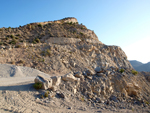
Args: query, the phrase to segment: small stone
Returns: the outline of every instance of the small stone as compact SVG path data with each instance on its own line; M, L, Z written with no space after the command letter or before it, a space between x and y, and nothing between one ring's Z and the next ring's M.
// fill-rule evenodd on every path
M96 75L101 77L105 77L107 75L103 73L97 73Z
M65 98L65 97L63 93L56 93L59 98Z
M51 86L53 87L50 88L48 89L54 92L58 89L57 86Z
M92 80L92 76L85 76L89 79Z
M72 109L72 107L68 107L68 109Z
M96 98L96 102L99 103L101 103L101 99L100 98Z
M113 100L114 102L118 102L117 97L112 95L110 98L110 100Z
M96 67L95 70L95 72L100 73L101 72L101 68L100 67Z
M110 73L112 72L108 71L106 72L107 76L111 74Z
M50 103L50 101L49 100L45 100L45 103Z
M71 81L72 82L77 81L81 78L76 78L71 71L70 73L66 74L67 75L62 76L62 80L65 81Z
M88 76L96 74L91 70L86 70L85 72Z
M73 75L76 77L82 79L84 79L84 77L81 72L77 72Z

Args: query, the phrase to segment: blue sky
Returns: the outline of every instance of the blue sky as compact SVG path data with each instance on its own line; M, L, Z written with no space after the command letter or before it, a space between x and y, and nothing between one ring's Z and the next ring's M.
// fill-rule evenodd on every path
M77 18L78 22L86 25L88 29L94 30L100 41L108 45L115 45L119 46L124 50L127 55L129 60L137 60L145 63L150 61L150 52L149 52L150 44L147 42L150 42L150 0L0 0L0 27L16 27L24 25L29 23L36 22L51 21L61 19L65 17L73 17Z

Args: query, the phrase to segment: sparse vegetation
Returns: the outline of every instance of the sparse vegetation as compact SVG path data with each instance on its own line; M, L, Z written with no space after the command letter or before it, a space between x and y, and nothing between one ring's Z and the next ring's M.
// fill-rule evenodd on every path
M49 92L47 92L49 91L45 92L44 97L48 97Z
M17 37L15 37L15 39L20 39Z
M44 50L46 51L41 51L41 54L44 56L51 56L51 50L49 49Z
M40 43L40 39L39 38L35 38L32 42L34 44Z
M0 45L3 45L3 42L0 42Z
M35 28L35 26L33 25L31 25L31 29L34 30Z
M36 44L37 42L35 40L31 43Z
M39 58L38 61L41 62L45 62L45 59L43 58Z
M15 65L15 61L12 61L11 64Z
M84 98L83 96L79 99L83 102L84 102Z
M133 70L132 69L132 74L137 75L139 73L137 71Z
M39 97L43 99L45 97L43 95L39 95L41 96Z
M20 45L16 45L16 48L20 48L22 46Z
M38 38L37 38L34 40L38 43L40 43L40 39Z
M41 89L42 87L42 83L36 83L32 86L36 89Z
M42 24L38 24L38 27L43 27Z
M20 63L24 64L26 62L23 60L19 60L18 63Z
M21 34L17 34L16 36L21 36Z
M125 72L123 71L125 70L121 68L119 71L121 73Z
M80 31L80 35L83 35L82 31L81 33Z
M145 104L149 105L149 102L147 101L146 100Z
M8 43L15 45L17 42L17 40L15 39L11 39L13 40Z
M71 50L69 53L72 54Z
M80 38L78 34L76 38Z
M10 37L6 37L6 40L10 39L8 38Z
M15 36L14 35L10 35L11 38L15 38Z

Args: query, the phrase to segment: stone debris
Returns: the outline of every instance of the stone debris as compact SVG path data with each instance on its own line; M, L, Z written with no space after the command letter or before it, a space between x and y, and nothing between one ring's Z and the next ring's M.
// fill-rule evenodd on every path
M110 101L117 102L117 103L123 99L121 98L127 98L132 97L141 98L140 95L140 89L141 89L137 83L135 82L127 82L124 77L124 80L122 77L124 76L120 76L121 74L116 68L114 72L114 68L107 69L102 71L101 67L96 67L95 70L95 72L88 70L81 72L80 71L75 73L71 72L66 74L62 76L53 76L48 79L49 78L45 78L40 75L38 75L35 79L35 83L38 82L42 83L43 85L42 89L47 89L51 91L56 92L58 93L55 94L60 98L64 98L65 96L65 94L61 92L57 92L61 90L63 91L67 90L71 92L72 92L73 95L81 93L80 94L84 96L85 96L84 99L90 100L96 103L101 103L105 102L107 105L111 103ZM125 75L127 74L125 73L124 73Z
M62 75L62 80L65 81L71 81L72 82L81 80L78 78L76 78L72 72L71 72L67 74L63 76Z

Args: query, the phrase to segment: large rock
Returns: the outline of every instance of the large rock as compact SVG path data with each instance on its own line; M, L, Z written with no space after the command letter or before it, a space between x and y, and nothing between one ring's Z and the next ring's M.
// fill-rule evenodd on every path
M46 90L47 89L52 87L52 79L50 78L46 78L43 76L39 74L35 79L34 82L37 83L42 83L42 89Z
M126 87L126 90L129 96L138 96L140 87L136 84L134 83L128 83Z
M58 86L61 82L61 76L54 76L50 78L52 79L52 85L55 86L55 85Z
M76 81L80 81L80 78L76 78L72 72L71 72L67 74L63 76L62 75L62 80L65 81L69 81L73 82Z

